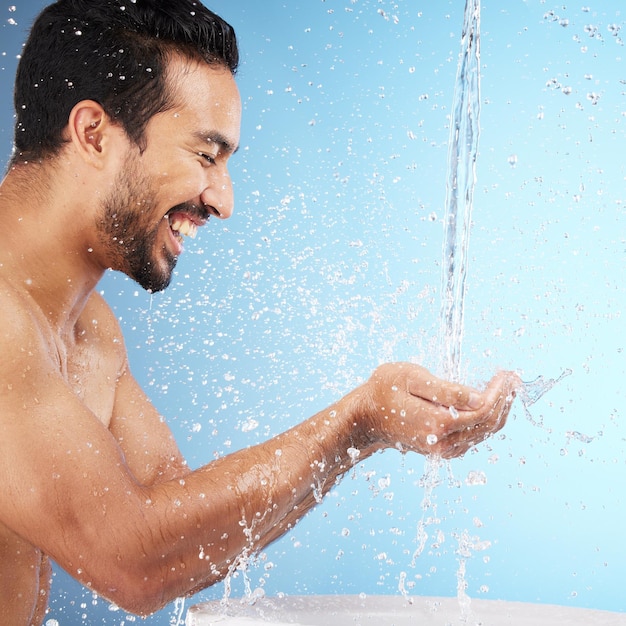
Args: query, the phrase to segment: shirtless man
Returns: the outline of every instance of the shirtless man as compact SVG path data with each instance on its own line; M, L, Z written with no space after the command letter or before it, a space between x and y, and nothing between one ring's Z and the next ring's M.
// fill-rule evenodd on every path
M17 71L15 98L17 116L14 153L0 191L0 320L0 623L17 626L43 623L50 583L48 557L89 588L131 612L148 615L173 600L219 581L244 548L259 550L288 530L315 504L312 486L322 484L325 492L352 466L355 448L362 459L386 447L450 457L457 457L504 425L518 380L514 374L499 373L482 392L441 381L419 366L402 363L380 365L367 382L308 420L263 444L229 455L190 472L166 425L130 373L120 328L112 311L94 290L106 269L120 270L153 292L167 287L184 239L212 218L227 219L233 210L233 192L226 164L239 143L241 104L234 77L239 57L232 28L193 0L142 0L130 1L62 0L43 11L34 26ZM459 418L453 419L449 406L457 407ZM242 521L253 535L243 533Z

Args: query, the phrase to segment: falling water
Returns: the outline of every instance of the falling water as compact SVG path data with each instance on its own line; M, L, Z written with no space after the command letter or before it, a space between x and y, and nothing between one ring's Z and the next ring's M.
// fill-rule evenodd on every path
M464 326L464 306L468 261L468 254L478 151L480 103L480 0L466 0L460 52L455 86L449 144L442 269L442 301L439 344L442 348L441 375L448 379L457 382L461 381L461 351ZM459 540L459 568L457 572L457 595L461 612L461 622L466 623L470 617L470 599L466 592L466 561L471 555L470 542ZM467 536L466 530L461 536Z
M442 269L442 296L439 343L441 351L440 376L456 382L461 382L461 353L464 325L464 305L468 264L468 255L478 152L480 105L480 0L466 0L459 58L454 95L449 144ZM466 569L467 561L478 546L464 530L458 537L457 595L461 611L461 623L468 623L471 618L470 598L467 594ZM431 458L427 461L426 478L426 493L422 506L424 513L418 529L418 555L423 550L428 537L426 527L438 520L432 490L439 481L441 459ZM567 370L558 379L545 381L542 377L525 385L521 392L524 408L529 418L528 407L571 372Z
M442 301L439 343L441 354L440 375L449 380L460 382L461 348L463 335L464 307L468 256L479 134L480 94L480 0L466 0L459 58L454 95L449 144L442 269ZM432 489L439 480L441 459L428 458L426 476L430 476L431 485L426 484L426 494L422 507L424 511L417 538L421 552L428 537L426 526L437 521L436 507L431 501ZM459 569L457 573L457 588L462 622L467 622L470 616L469 599L466 592L466 560L469 556L469 543L459 541Z
M185 598L182 597L175 600L174 607L174 612L170 619L170 626L183 626L184 622Z
M442 306L439 344L442 348L441 375L450 380L459 381L461 377L460 370L461 347L463 332L464 304L473 196L476 179L475 170L478 151L480 100L480 0L466 0L460 53L455 87L448 156L448 173L444 222L445 226L442 269Z

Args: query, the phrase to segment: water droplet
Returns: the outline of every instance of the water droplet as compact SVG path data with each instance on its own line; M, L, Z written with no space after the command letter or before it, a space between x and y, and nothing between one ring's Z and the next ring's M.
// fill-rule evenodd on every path
M466 484L471 486L484 485L487 483L487 478L485 473L481 470L474 470L469 472L465 480Z
M253 431L254 430L259 427L259 422L256 420L251 418L242 424L241 429L244 433Z
M593 92L587 94L587 98L591 103L593 105L597 105L600 98L600 94Z
M347 449L347 452L353 464L357 462L360 455L360 450L351 447Z
M429 446L430 445L435 445L438 441L438 437L434 434L429 434L426 439Z
M594 436L589 436L580 432L576 431L567 431L566 434L568 441L573 438L583 443L590 443L594 440Z

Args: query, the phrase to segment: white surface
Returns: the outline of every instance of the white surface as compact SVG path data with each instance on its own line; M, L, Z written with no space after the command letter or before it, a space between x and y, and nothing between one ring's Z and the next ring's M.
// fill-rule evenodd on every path
M186 626L281 626L285 625L344 626L453 626L458 624L476 626L626 626L626 613L619 613L536 604L483 600L472 600L467 609L463 609L456 598L434 598L414 597L410 601L402 597L380 596L339 596L298 596L279 598L265 598L250 606L231 600L226 607L216 600L190 607L186 619Z

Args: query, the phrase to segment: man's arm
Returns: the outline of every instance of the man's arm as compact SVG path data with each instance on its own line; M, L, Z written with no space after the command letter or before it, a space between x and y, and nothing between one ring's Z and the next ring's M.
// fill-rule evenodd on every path
M285 433L262 444L224 457L194 472L185 471L170 439L163 445L165 431L144 445L140 438L161 420L127 373L120 378L112 433L85 405L63 378L46 342L27 318L19 318L3 331L1 339L0 394L0 521L42 550L84 584L128 610L142 614L151 613L175 598L221 579L244 549L261 549L298 521L353 463L384 447L455 456L503 425L510 404L513 379L503 375L494 379L473 410L468 408L470 391L462 386L445 384L415 365L399 364L380 367L371 379L327 409ZM159 463L148 451L156 441L166 453ZM128 419L145 420L141 427L128 426ZM446 408L454 404L460 415L456 420Z
M116 383L115 400L109 429L121 448L129 470L141 485L149 486L166 481L184 477L189 471L186 463L165 420L154 407L132 375L126 361Z

